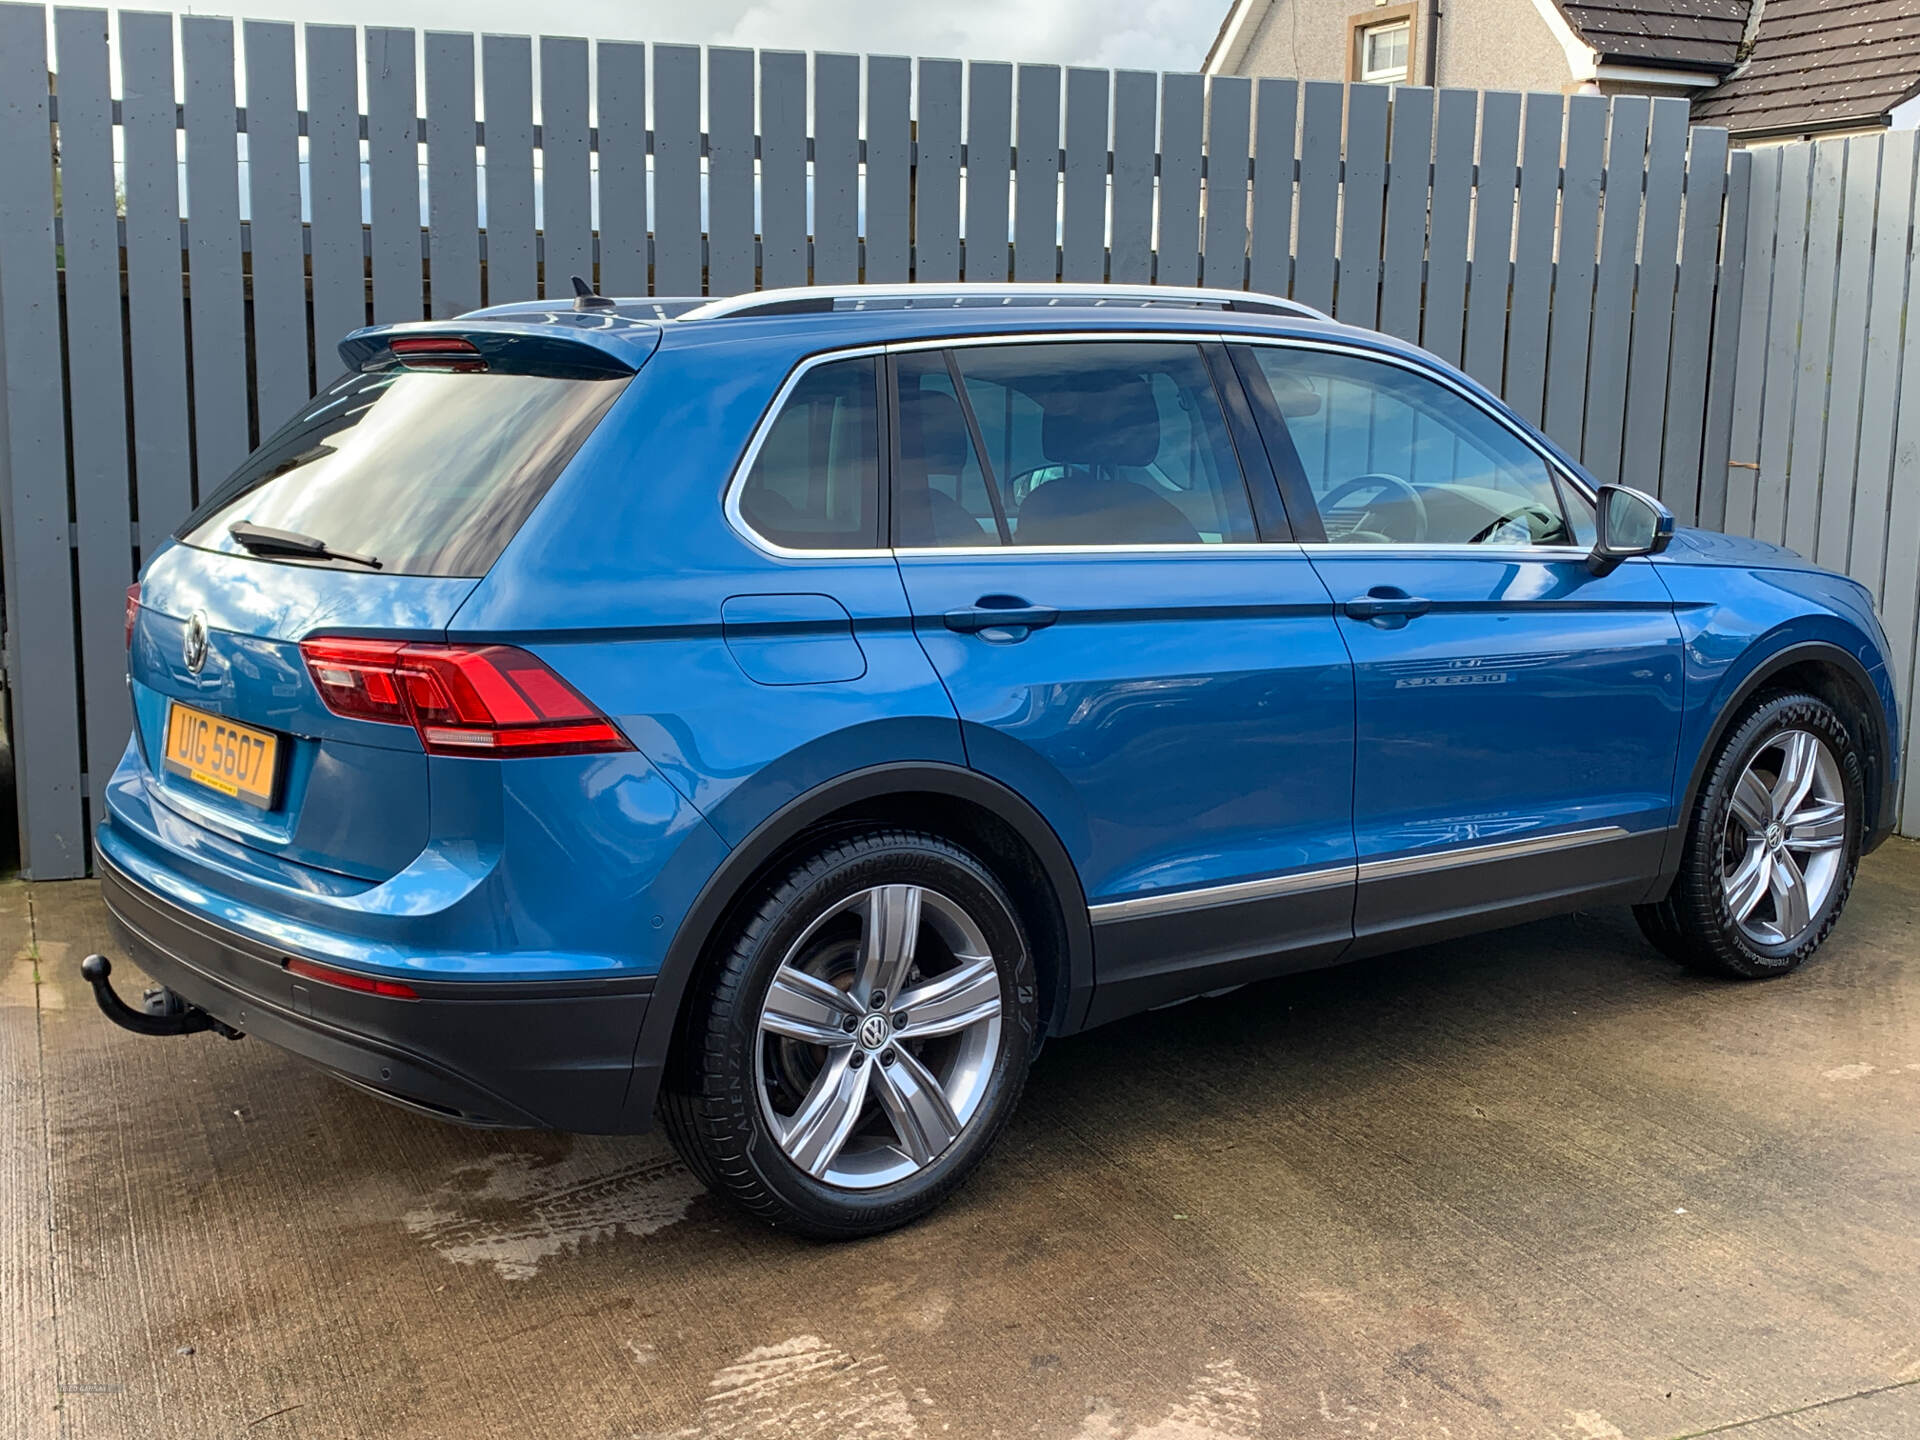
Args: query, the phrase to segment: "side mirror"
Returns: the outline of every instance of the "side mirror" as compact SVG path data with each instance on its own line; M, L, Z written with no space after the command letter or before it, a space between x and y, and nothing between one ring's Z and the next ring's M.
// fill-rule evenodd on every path
M1599 487L1596 518L1597 540L1587 559L1588 570L1598 577L1607 574L1628 557L1659 554L1668 548L1674 534L1675 520L1671 511L1654 497L1625 486L1610 484Z

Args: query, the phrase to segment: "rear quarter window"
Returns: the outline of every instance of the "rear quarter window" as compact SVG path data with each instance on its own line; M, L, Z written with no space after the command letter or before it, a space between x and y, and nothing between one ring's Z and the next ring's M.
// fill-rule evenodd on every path
M375 556L385 573L477 577L484 574L624 388L628 379L587 379L518 374L455 374L393 369L345 375L325 388L296 418L268 439L183 525L177 538L199 548L246 553L227 533L237 521L316 537L334 550Z

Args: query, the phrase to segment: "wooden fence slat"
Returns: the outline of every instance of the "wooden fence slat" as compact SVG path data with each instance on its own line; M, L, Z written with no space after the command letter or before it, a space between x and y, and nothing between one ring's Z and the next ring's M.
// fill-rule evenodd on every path
M1920 656L1915 655L1920 639L1920 546L1913 538L1920 535L1920 476L1909 458L1920 452L1920 327L1909 312L1900 351L1898 403L1892 426L1892 481L1886 511L1888 542L1884 578L1879 593L1882 624L1893 645L1894 691L1908 732L1909 746L1903 755L1905 777L1897 806L1899 829L1910 835L1920 832L1920 786L1915 786L1911 739L1920 732L1914 709L1920 702ZM1910 311L1913 259L1903 234L1894 254L1907 280ZM1903 150L1911 150L1912 131L1895 137Z
M191 508L191 466L188 429L173 32L171 16L156 13L122 12L119 52L122 91L127 310L133 407L133 460L142 562L152 555Z
M1109 72L1076 68L1068 70L1065 133L1066 164L1062 208L1062 278L1069 281L1103 281L1106 274L1106 222Z
M902 282L909 278L910 262L909 218L911 181L910 61L903 57L873 56L867 60L866 132L865 247L864 279L869 282Z
M599 281L601 294L639 298L648 294L648 256L646 124L646 46L636 42L602 42L596 46L598 135Z
M1793 399L1793 429L1787 453L1784 544L1810 558L1816 546L1829 377L1831 365L1839 236L1846 150L1844 138L1815 142L1807 230L1805 269L1797 347L1798 372Z
M316 381L323 386L342 372L337 345L347 333L368 324L363 232L357 35L353 27L309 24L305 27L308 126L309 262Z
M1688 113L1686 101L1662 98L1653 103L1645 175L1643 234L1630 341L1620 474L1625 481L1645 490L1658 490L1661 473L1662 439L1677 268L1681 201L1687 144Z
M1424 347L1450 363L1459 364L1464 328L1467 274L1467 244L1472 202L1472 178L1477 127L1477 96L1471 91L1447 90L1440 94L1437 111L1426 299L1422 336Z
M87 702L84 715L85 761L92 818L103 817L106 783L127 745L131 720L125 681L126 661L123 624L126 586L133 580L118 226L116 211L112 106L105 11L55 9L55 47L61 109L59 127L72 470L77 542L80 666Z
M248 121L247 148L256 404L262 437L290 418L310 395L305 247L302 223L294 26L247 20L243 29Z
M196 497L209 493L236 467L250 449L239 216L234 47L231 21L187 15L181 22L185 104L193 408Z
M814 86L815 128L813 284L852 283L859 278L859 183L860 63L856 56L820 53L814 57Z
M1014 269L1016 281L1052 282L1058 275L1056 241L1059 223L1060 73L1057 66L1022 64L1017 69L1015 190L1014 195Z
M423 317L420 234L418 140L414 31L368 26L365 42L368 139L368 190L371 227L373 311L376 324L416 320Z
M767 51L760 54L762 284L767 288L806 285L808 272L807 216L807 59L804 53Z
M484 190L486 218L486 303L492 306L538 298L533 156L532 47L528 37L485 35L481 42L486 131Z
M1840 217L1841 234L1834 306L1831 370L1827 382L1826 427L1812 556L1822 565L1844 572L1848 567L1855 503L1859 482L1856 466L1858 457L1876 199L1881 183L1882 136L1857 136L1848 140Z
M1893 427L1888 421L1898 409L1901 342L1910 266L1906 241L1912 219L1916 154L1916 131L1895 131L1885 136L1876 220L1861 412L1866 421L1862 427L1856 471L1858 478L1854 502L1854 536L1848 560L1848 573L1883 595L1890 528L1886 522L1893 481ZM1915 477L1909 472L1904 479L1911 486Z
M1574 96L1568 102L1563 156L1557 262L1548 341L1543 429L1573 454L1580 451L1584 425L1590 335L1593 307L1608 101L1601 96Z
M1503 398L1531 422L1538 424L1543 416L1558 193L1563 133L1563 101L1555 94L1529 94L1524 101L1524 129L1507 361Z
M1489 92L1483 95L1478 175L1474 203L1473 262L1469 292L1463 369L1497 393L1503 389L1511 274L1511 259L1521 96L1505 92Z
M425 76L431 317L447 319L479 307L481 300L478 239L478 179L473 117L476 113L475 58L472 35L429 31L425 38Z
M696 296L703 293L704 264L701 212L701 97L700 52L697 46L657 45L653 47L654 168L652 198L652 228L654 239L654 294L664 296Z
M1385 232L1378 328L1417 345L1419 339L1426 247L1429 186L1435 97L1432 89L1400 86L1392 92L1391 151L1385 211Z
M12 723L23 868L32 879L73 878L85 873L86 851L80 784L81 757L66 475L68 457L63 412L60 321L56 273L45 12L37 6L5 5L0 11L0 185L0 393L6 409L0 435L0 538L4 541Z
M1784 538L1794 400L1797 382L1812 174L1812 147L1794 145L1781 157L1772 288L1766 346L1766 374L1759 428L1759 465L1754 502L1754 536L1778 543Z
M1580 455L1587 468L1603 482L1620 481L1634 282L1651 107L1646 97L1622 96L1613 99L1606 166L1600 254L1588 366L1585 431Z
M1692 131L1686 174L1685 218L1670 353L1666 368L1665 431L1658 491L1682 524L1695 524L1699 514L1703 437L1707 405L1714 284L1717 270L1728 152L1727 132L1705 126Z
M1755 533L1761 437L1769 365L1771 306L1775 282L1779 221L1779 194L1785 147L1765 147L1749 156L1748 228L1743 267L1744 278L1734 346L1740 358L1733 377L1733 397L1722 529L1749 537Z
M1299 152L1298 213L1292 297L1323 311L1333 310L1335 287L1335 250L1338 222L1340 151L1342 136L1345 86L1334 82L1310 81L1305 83Z
M914 181L914 277L920 281L957 281L960 276L960 176L963 67L958 60L921 60L918 64L917 166Z
M707 123L709 156L707 174L708 292L719 297L753 290L756 272L754 55L750 50L714 47L707 51Z
M1244 77L1215 76L1207 84L1208 123L1203 266L1203 283L1214 288L1243 289L1247 286L1248 252L1248 193L1252 84Z
M1298 83L1291 79L1261 78L1256 84L1253 193L1248 284L1253 290L1276 295L1288 295L1292 284L1293 214L1295 147L1294 143L1298 104Z
M1151 280L1156 117L1158 98L1158 78L1149 72L1121 71L1114 76L1113 125L1112 230L1109 279L1117 283L1146 283Z
M591 161L588 112L589 54L586 40L575 37L540 37L541 178L541 208L544 260L544 295L569 302L574 293L570 281L575 274L591 283L594 278Z
M1335 315L1341 320L1369 328L1377 326L1384 212L1389 91L1383 86L1360 85L1349 91L1339 248L1339 276Z
M1725 529L1741 321L1747 277L1745 260L1751 217L1752 155L1744 148L1729 156L1723 224L1714 257L1717 285L1713 306L1710 366L1699 494L1699 524L1712 529Z
M1155 281L1162 284L1195 285L1199 278L1199 213L1204 112L1204 78L1194 74L1167 74L1162 79L1161 100L1162 106Z

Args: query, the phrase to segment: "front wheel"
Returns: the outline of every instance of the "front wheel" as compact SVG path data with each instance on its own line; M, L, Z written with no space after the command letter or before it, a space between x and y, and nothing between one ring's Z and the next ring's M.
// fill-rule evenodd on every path
M994 875L971 854L936 836L901 830L876 830L831 841L777 875L711 966L692 1004L664 1101L665 1127L682 1155L708 1185L770 1223L819 1239L848 1239L893 1228L928 1212L967 1177L1008 1119L1024 1083L1037 1013L1032 961L1019 917Z
M1864 792L1861 761L1845 722L1829 704L1811 695L1794 693L1759 700L1725 739L1696 802L1678 876L1667 899L1634 911L1643 931L1662 951L1692 967L1743 979L1787 974L1817 950L1837 920L1851 890L1861 846Z

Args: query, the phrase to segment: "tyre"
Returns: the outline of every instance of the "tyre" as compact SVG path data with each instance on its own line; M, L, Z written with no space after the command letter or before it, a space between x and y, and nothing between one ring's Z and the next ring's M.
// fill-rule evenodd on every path
M1020 918L997 879L977 858L940 837L895 828L833 838L774 877L711 959L691 999L662 1103L666 1130L683 1157L708 1186L770 1224L816 1239L849 1239L889 1230L927 1213L964 1181L1002 1130L1023 1089L1038 1017L1033 962Z
M1740 978L1762 978L1789 973L1818 949L1839 917L1854 882L1862 838L1864 795L1861 760L1844 720L1828 703L1807 693L1788 693L1758 699L1725 737L1695 803L1677 878L1665 900L1634 908L1642 931L1662 952L1698 970Z

